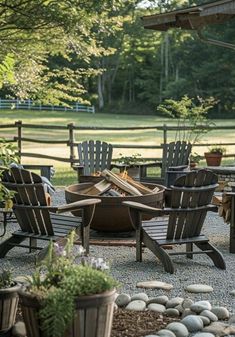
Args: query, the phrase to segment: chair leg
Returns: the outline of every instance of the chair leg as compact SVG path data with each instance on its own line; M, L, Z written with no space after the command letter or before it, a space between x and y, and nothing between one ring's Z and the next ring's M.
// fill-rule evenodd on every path
M37 249L33 249L37 247L37 239L33 238L29 238L29 253L30 253L36 250Z
M90 231L90 227L88 226L82 226L81 231L81 233L82 245L86 252L86 254L89 254L89 245Z
M224 259L222 255L213 245L208 242L203 243L195 242L196 246L203 251L210 250L214 251L206 253L211 259L216 267L222 269L226 269L226 265Z
M136 230L136 261L141 262L142 262L142 247L143 249L142 244L142 230L141 228Z
M192 252L193 250L193 243L187 243L186 246L186 257L190 259L193 259L193 254L188 252Z
M13 248L18 245L27 238L23 237L17 236L12 235L14 236L12 236L0 244L0 258L6 257L5 256L8 252L9 251Z
M153 252L153 254L157 256L162 263L166 272L168 272L172 274L174 273L174 267L171 259L169 255L163 248L158 245L156 241L148 237L144 237L143 240L144 244Z

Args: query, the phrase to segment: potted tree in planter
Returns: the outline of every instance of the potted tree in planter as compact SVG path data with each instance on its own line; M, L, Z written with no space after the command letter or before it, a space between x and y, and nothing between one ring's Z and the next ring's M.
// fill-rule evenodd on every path
M50 243L48 250L48 254L31 278L27 287L19 292L21 308L27 331L27 337L81 337L85 336L94 337L109 337L111 332L113 309L117 283L106 271L107 265L100 259L95 260L80 256L78 262L72 253L72 248L76 232L72 232L67 241L65 247L61 247L57 244Z
M197 165L200 161L202 157L197 153L195 152L191 154L190 157L190 168L192 169L196 167L197 167Z
M18 292L20 288L20 287L17 283L13 281L12 274L10 270L11 269L3 269L1 273L0 274L0 306L1 310L0 321L0 335L7 333L12 327L15 322L15 320L18 304Z
M219 147L217 146L210 148L209 151L204 153L205 158L207 163L207 166L220 166L223 154L227 151L226 150L224 147Z
M132 177L133 178L139 178L139 165L142 161L143 163L143 158L141 158L141 154L137 153L134 154L129 156L125 156L121 153L120 152L120 156L116 161L122 165L128 173L128 175Z

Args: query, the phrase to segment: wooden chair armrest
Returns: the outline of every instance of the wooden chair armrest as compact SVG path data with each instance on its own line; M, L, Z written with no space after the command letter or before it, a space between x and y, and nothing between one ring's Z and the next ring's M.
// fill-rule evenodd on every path
M173 166L169 167L167 171L183 171L183 173L185 169L188 169L188 166L186 165L182 165L178 166Z
M68 204L63 205L58 207L57 209L57 213L62 213L66 212L75 211L82 208L86 208L84 207L95 205L101 202L101 200L99 199L93 198L89 198L91 199L86 199L78 201Z
M81 171L85 168L84 167L83 165L76 165L76 164L72 166L73 169L77 171Z
M159 162L155 161L157 162L143 163L138 164L139 167L146 167L144 168L153 167L162 167L162 162L158 161Z
M122 204L130 208L141 211L141 212L148 213L156 215L154 216L163 215L165 213L163 209L151 207L143 204L141 203L129 201L126 201L122 202Z

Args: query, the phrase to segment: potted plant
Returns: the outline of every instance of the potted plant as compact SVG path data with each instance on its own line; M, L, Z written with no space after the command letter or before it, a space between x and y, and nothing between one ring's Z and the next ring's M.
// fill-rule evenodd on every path
M12 328L13 324L15 323L15 319L18 305L18 292L20 288L20 286L13 280L12 273L10 269L2 269L1 273L0 274L0 306L1 310L0 321L0 335L4 334L5 333Z
M128 171L128 175L134 178L138 178L139 176L139 166L142 161L143 163L143 158L141 158L141 154L137 153L133 154L129 156L125 156L121 153L120 152L120 156L116 161L123 167Z
M101 258L97 260L80 255L80 257L74 257L72 253L72 248L76 232L72 232L68 239L64 247L56 243L49 245L47 256L38 267L29 282L26 288L21 290L19 293L23 317L26 325L27 337L83 337L87 336L92 337L109 337L111 332L113 309L117 283L107 272L107 265ZM84 252L81 248L80 253Z
M191 169L195 168L200 161L202 157L197 153L195 152L191 154L190 157L190 167Z
M224 147L215 146L211 148L209 148L209 151L205 153L204 154L207 164L207 166L220 166L223 154L227 151L226 150Z

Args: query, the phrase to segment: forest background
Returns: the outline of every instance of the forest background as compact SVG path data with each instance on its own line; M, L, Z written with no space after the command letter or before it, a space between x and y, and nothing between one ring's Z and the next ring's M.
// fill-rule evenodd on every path
M0 2L0 98L32 99L45 104L62 104L69 105L72 101L95 105L97 112L122 114L159 114L156 107L167 98L179 99L186 94L190 97L214 98L219 102L210 112L211 117L233 118L235 114L235 80L234 51L202 43L192 31L172 30L163 33L144 29L141 24L141 16L209 2L204 0L157 0L153 1L127 0L104 0L100 1L90 0L5 0ZM207 36L223 40L231 43L235 43L235 19L224 24L206 27Z

